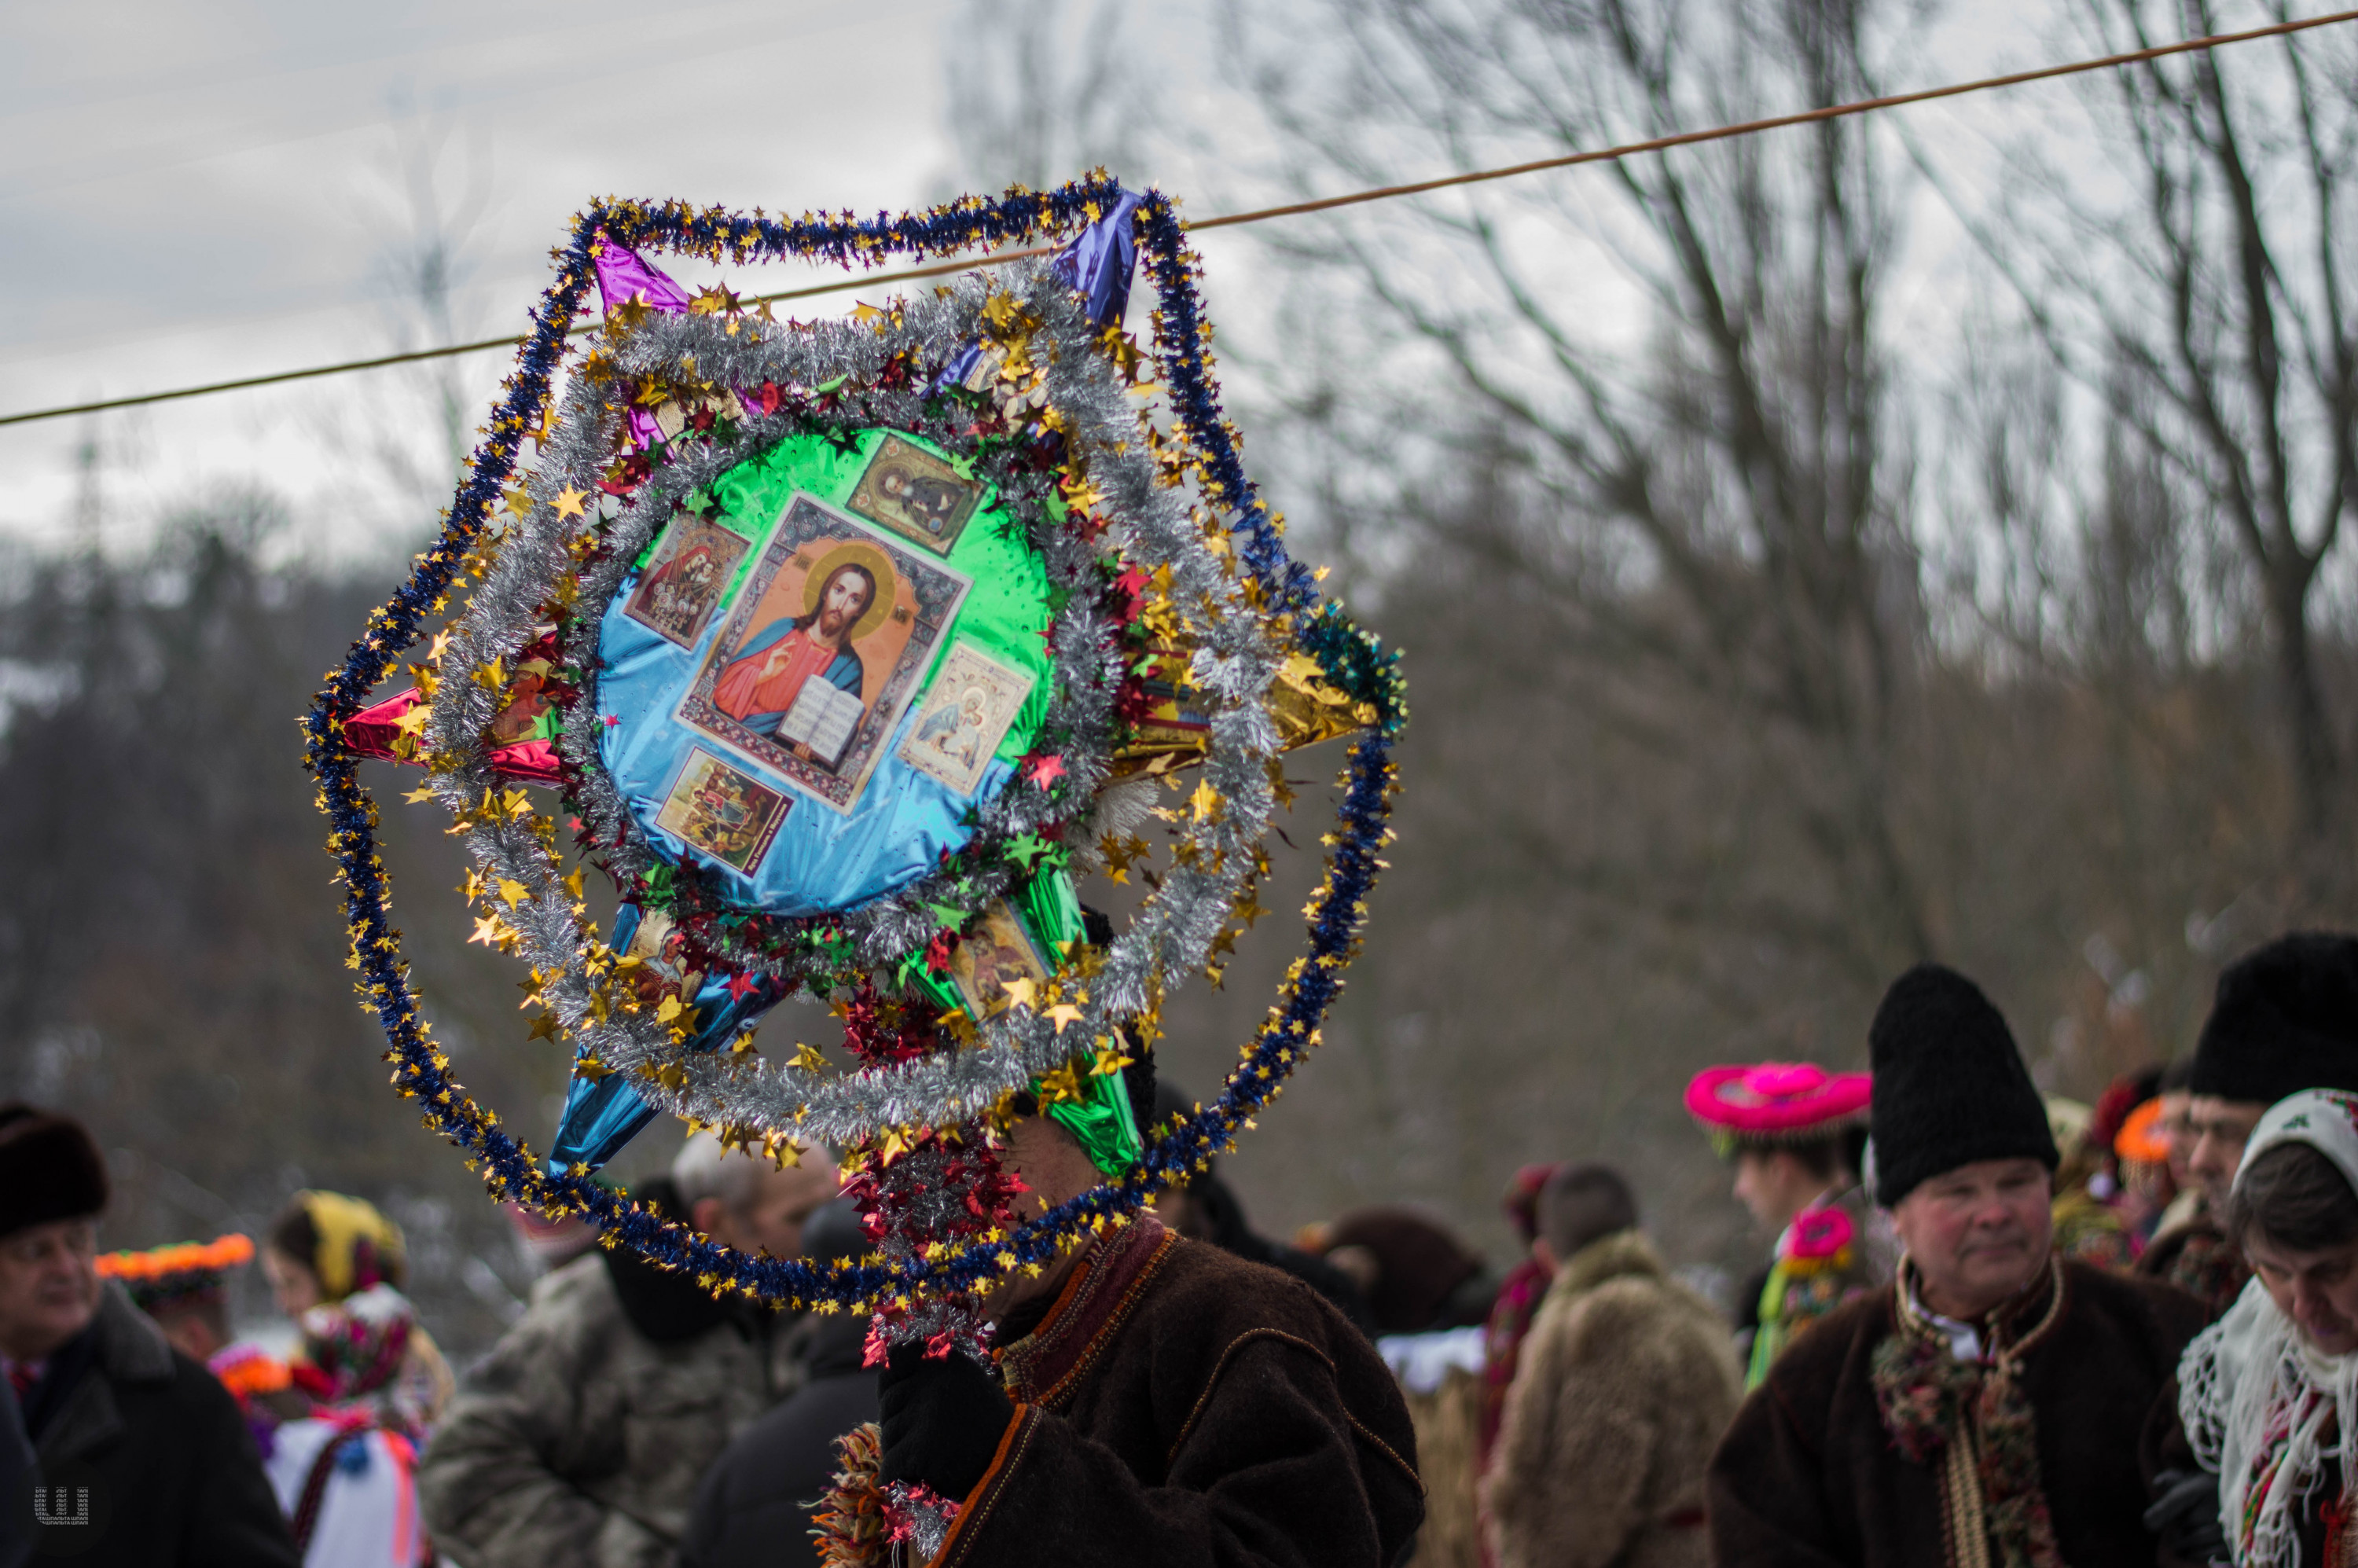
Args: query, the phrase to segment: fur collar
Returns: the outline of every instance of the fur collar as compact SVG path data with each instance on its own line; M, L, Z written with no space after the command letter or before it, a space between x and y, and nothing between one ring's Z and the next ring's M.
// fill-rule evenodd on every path
M1547 1293L1552 1297L1568 1297L1583 1294L1613 1279L1630 1276L1660 1279L1666 1274L1660 1257L1639 1230L1632 1228L1606 1235L1578 1250L1559 1268Z

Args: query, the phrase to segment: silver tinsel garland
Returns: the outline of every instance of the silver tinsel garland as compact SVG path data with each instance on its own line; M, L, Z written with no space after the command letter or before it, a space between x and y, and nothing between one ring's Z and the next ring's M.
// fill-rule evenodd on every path
M973 1047L832 1076L752 1056L687 1052L650 1012L593 1010L599 949L579 924L556 853L529 809L512 809L487 757L499 689L469 677L533 642L568 576L576 583L564 662L586 674L559 746L580 777L576 798L586 833L618 876L643 877L660 862L600 761L595 676L601 615L648 543L687 498L806 425L797 415L747 416L739 440L679 448L612 516L560 514L559 497L592 498L624 435L609 384L578 373L526 489L529 497L448 640L422 747L446 764L428 786L464 822L468 850L492 887L512 883L525 893L502 914L538 979L538 996L586 1055L626 1075L644 1100L682 1117L850 1147L893 1130L948 1126L981 1113L1039 1076L1091 1054L1118 1024L1151 1011L1172 978L1201 968L1237 902L1274 807L1269 764L1280 747L1267 697L1284 654L1177 488L1164 482L1148 449L1144 416L1077 299L1044 261L1005 269L1003 288L973 273L867 322L769 325L737 315L653 315L611 347L616 381L652 376L737 387L817 388L841 377L846 428L892 427L957 442L925 409L922 389L876 385L896 354L935 368L988 332L983 307L1002 291L1040 323L1028 346L1066 439L1066 459L1101 494L1110 537L1129 561L1151 574L1165 568L1210 732L1203 775L1218 800L1209 814L1180 814L1177 862L1118 937L1063 1024L1022 1006L979 1024ZM1123 675L1115 628L1077 591L1051 624L1055 681L1045 730L1069 737L1059 752L1071 793L1092 800L1096 828L1127 824L1141 813L1136 789L1109 790L1113 700ZM932 940L942 903L972 909L1011 890L1015 874L1002 865L960 880L936 873L834 916L864 969L887 976ZM1098 549L1050 519L1042 503L1052 477L1019 469L1007 450L979 460L1061 589L1093 586ZM1001 842L1073 816L1046 789L1015 777L978 812L977 843ZM739 969L798 982L818 967L723 936L716 956ZM574 547L595 541L598 556L577 572Z

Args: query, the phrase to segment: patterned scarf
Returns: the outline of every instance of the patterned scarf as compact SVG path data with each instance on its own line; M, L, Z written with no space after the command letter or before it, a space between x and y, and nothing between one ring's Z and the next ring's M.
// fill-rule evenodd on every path
M2220 1475L2221 1522L2238 1563L2259 1568L2289 1568L2299 1562L2304 1520L2313 1512L2327 1524L2329 1564L2343 1562L2352 1501L2344 1478L2352 1467L2348 1433L2358 1430L2358 1353L2331 1357L2318 1349L2254 1280L2246 1284L2225 1315L2192 1340L2180 1364L2180 1413L2189 1444L2201 1464ZM2302 1142L2322 1153L2358 1189L2358 1095L2313 1088L2288 1097L2268 1108L2247 1141L2237 1181L2260 1155L2283 1142Z
M1944 1534L1952 1568L2064 1568L2039 1477L2035 1411L2018 1381L2022 1358L2045 1336L2064 1312L2064 1281L2053 1260L2039 1283L1992 1315L1982 1361L1957 1360L1947 1336L1917 1305L1913 1264L1904 1260L1896 1284L1897 1325L1873 1352L1872 1379L1883 1423L1898 1452L1912 1463L1941 1465ZM2012 1333L2015 1324L2041 1305L2045 1309L2026 1332Z

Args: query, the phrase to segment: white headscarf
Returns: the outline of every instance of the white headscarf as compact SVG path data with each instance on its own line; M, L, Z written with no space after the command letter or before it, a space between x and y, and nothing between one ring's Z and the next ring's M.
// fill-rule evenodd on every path
M2196 1457L2220 1475L2220 1520L2239 1568L2293 1568L2299 1558L2298 1527L2304 1506L2331 1478L2333 1459L2351 1471L2358 1429L2358 1353L2331 1357L2317 1351L2255 1277L2226 1314L2190 1343L2180 1366L2181 1421ZM2237 1175L2239 1184L2261 1153L2284 1142L2304 1143L2324 1154L2358 1194L2358 1094L2307 1089L2275 1104L2262 1118L2246 1145Z

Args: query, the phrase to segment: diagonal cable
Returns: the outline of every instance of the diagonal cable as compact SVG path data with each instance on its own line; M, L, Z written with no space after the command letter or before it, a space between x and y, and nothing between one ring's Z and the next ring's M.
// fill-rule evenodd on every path
M1231 227L1719 141L1809 124L2134 64L2152 59L2301 32L2358 19L2358 10L2347 10L2071 62L1887 95L1491 168L1192 221L1183 225L1192 232ZM527 341L524 336L502 336L464 343L2 416L0 427L375 369L485 351L516 348ZM773 304L858 288L941 276L1047 254L1054 246L1035 246L888 272L880 272L752 297L747 303ZM594 331L603 319L577 325L570 336Z

